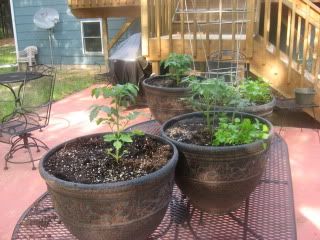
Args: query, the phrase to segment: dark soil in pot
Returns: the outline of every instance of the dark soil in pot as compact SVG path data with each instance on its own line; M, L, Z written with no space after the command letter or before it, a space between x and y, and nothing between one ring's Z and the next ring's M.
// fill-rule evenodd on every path
M181 99L188 97L191 91L185 86L177 86L175 81L167 76L157 76L144 80L143 85L144 90L146 97L148 105L152 114L156 120L162 123L171 118L175 116L190 112L192 112L192 107Z
M174 181L174 171L178 158L175 146L162 138L149 135L142 137L136 137L134 143L126 146L127 152L121 163L114 162L105 154L105 147L109 147L108 143L103 142L102 138L103 134L96 134L74 139L60 145L49 151L40 162L40 173L45 180L56 210L66 227L80 240L108 240L141 239L146 239L156 228L160 223L165 213L170 200Z
M106 149L111 148L111 144L103 141L102 137L94 137L87 139L79 139L78 141L65 145L65 147L56 152L45 162L44 167L46 171L60 179L67 181L88 184L125 181L147 175L161 168L169 160L172 155L172 151L171 147L155 140L149 137L135 137L134 142L125 146L126 153L122 160L116 162L111 156L106 154Z
M265 140L258 140L250 144L246 144L233 146L211 146L210 143L212 139L206 130L203 115L202 113L192 113L176 117L163 124L161 131L161 135L173 142L177 147L179 151L179 160L176 172L176 181L182 192L188 196L193 204L198 208L207 212L215 214L224 214L237 209L241 206L243 202L256 187L264 171L266 163L269 157L269 150L273 133L272 125L267 121L261 118L245 113L237 113L237 116L241 116L252 119L256 118L263 123L269 126L270 132L269 138Z

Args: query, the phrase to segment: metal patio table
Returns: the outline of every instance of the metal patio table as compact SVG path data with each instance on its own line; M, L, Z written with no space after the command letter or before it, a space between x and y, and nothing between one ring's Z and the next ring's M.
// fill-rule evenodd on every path
M175 185L172 198L165 216L160 225L148 239L150 240L161 239L166 240L173 239L182 240L197 239L201 240L218 239L224 240L229 239L254 239L287 240L296 239L296 229L292 186L288 152L287 146L285 142L279 135L275 135L272 141L271 150L271 156L267 164L266 170L259 184L256 189L238 210L224 215L210 215L195 208ZM45 193L28 208L17 223L11 239L75 239L64 226L52 205L51 198L49 193ZM152 134L159 134L160 126L155 120L141 123L128 128L130 129L139 129Z
M14 96L15 104L16 108L20 103L21 105L20 98L20 93L25 81L27 72L14 72L12 73L0 74L0 85L5 87L8 88L13 95ZM33 80L41 77L42 75L39 73L28 73L28 80ZM17 93L14 89L13 84L17 84L16 83L18 84L18 88Z

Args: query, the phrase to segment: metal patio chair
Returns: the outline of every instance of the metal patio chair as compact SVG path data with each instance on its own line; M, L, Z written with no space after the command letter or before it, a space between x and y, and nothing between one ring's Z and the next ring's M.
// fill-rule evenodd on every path
M32 136L32 131L41 130L48 125L49 121L55 81L55 72L53 68L43 65L36 65L28 68L27 67L26 76L20 87L18 98L14 99L15 103L11 105L16 107L10 113L3 117L2 116L0 127L0 142L11 144L11 147L9 151L5 156L5 170L8 170L8 163L22 164L23 163L32 163L32 170L36 169L34 162L38 160L33 157L31 149L35 148L38 152L42 149L48 150L48 146L42 141ZM21 149L27 149L30 159L22 162L20 161L15 161L13 158L14 153ZM7 104L10 102L0 98L2 104Z

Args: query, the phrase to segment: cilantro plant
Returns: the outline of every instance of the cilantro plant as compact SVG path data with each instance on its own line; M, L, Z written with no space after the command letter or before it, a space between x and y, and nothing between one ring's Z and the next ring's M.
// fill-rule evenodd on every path
M175 79L177 87L179 85L183 76L187 74L188 71L190 71L190 69L192 62L192 58L190 55L184 54L170 53L170 54L167 59L160 63L166 68L169 68L170 75Z
M112 134L108 134L104 136L104 141L112 143L113 148L107 149L107 154L111 156L118 162L123 156L127 152L123 148L124 144L133 142L133 136L138 135L142 135L144 134L140 131L125 132L123 131L130 121L135 119L139 113L137 112L131 112L125 116L123 112L131 103L135 102L138 92L138 87L130 83L122 85L117 85L110 88L108 87L96 88L92 90L92 96L95 96L97 98L102 95L105 99L107 98L111 98L111 106L97 105L92 106L92 109L90 115L90 119L92 122L95 118L97 124L107 124L113 132ZM99 113L103 113L102 114L98 116Z
M271 101L272 97L271 92L269 85L260 78L256 79L258 80L254 80L251 78L247 78L240 84L239 88L240 94L244 97L242 98L248 99L251 103L258 104L264 104L270 101Z
M216 146L235 145L246 144L251 143L257 140L267 139L269 135L269 129L267 125L261 123L258 119L252 120L248 118L241 119L237 117L234 118L222 117L219 120L219 125L215 128L212 145Z

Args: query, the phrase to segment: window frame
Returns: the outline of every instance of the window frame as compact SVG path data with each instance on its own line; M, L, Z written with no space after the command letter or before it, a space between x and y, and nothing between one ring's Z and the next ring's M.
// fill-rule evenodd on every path
M80 20L81 30L81 35L82 49L83 55L97 55L99 56L104 55L103 35L102 20L102 19L83 19L85 20ZM101 47L101 51L97 52L94 52L86 51L85 46L85 39L86 37L84 36L83 23L94 23L97 22L100 24L100 31L101 37L100 35Z

